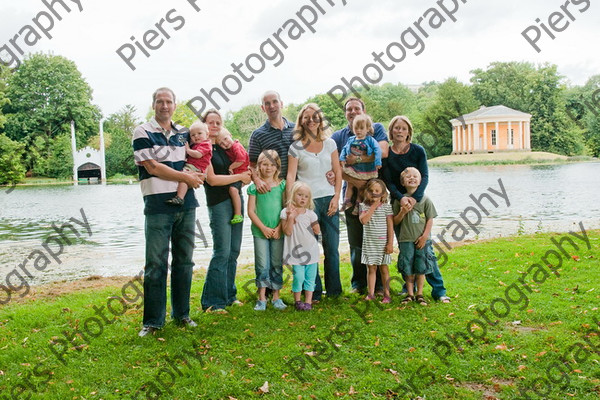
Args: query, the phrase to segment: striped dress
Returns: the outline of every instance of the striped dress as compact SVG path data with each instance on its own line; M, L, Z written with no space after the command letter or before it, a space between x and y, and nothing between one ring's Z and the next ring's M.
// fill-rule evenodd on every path
M361 263L368 265L387 265L391 263L391 254L385 254L384 250L387 243L387 216L393 215L391 205L387 203L383 203L376 209L368 223L363 226L363 238ZM367 212L370 208L370 206L360 202L359 209L361 214Z

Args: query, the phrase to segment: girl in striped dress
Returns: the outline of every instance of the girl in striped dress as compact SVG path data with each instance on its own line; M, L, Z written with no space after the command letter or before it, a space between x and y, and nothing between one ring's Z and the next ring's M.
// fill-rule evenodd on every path
M391 261L391 254L393 250L393 215L392 208L388 201L388 194L384 182L379 179L372 179L367 182L364 193L364 200L359 206L360 212L359 219L363 226L362 263L368 266L367 278L368 294L365 300L375 300L374 294L377 268L379 267L384 289L384 296L382 303L390 303L389 272L388 265Z

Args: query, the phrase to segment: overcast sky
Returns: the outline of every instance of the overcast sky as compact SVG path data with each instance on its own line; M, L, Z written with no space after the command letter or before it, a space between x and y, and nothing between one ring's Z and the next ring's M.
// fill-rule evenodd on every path
M276 68L273 61L266 60L266 68L249 82L242 81L240 92L231 96L228 103L221 101L222 110L236 110L248 104L257 103L264 90L273 89L280 91L284 103L300 103L315 94L326 92L341 83L340 78L361 75L364 66L374 61L371 52L384 52L389 43L400 40L403 32L411 26L424 41L424 50L417 56L415 50L407 49L407 57L390 71L383 71L382 82L417 84L431 80L442 81L451 76L468 83L471 69L487 67L492 61L510 61L549 62L558 65L559 71L574 84L581 85L592 75L600 73L600 58L598 54L600 5L580 0L573 0L564 8L565 0L473 0L459 1L454 23L441 7L452 10L455 0L445 0L441 5L432 0L343 0L328 0L304 0L298 1L264 0L244 1L222 0L218 1L198 0L195 4L199 12L186 0L163 2L132 0L81 1L82 12L72 0L64 0L70 14L58 2L54 7L63 20L54 17L49 40L33 21L40 12L49 12L42 0L2 1L0 6L0 44L16 51L11 39L26 52L48 51L74 61L93 90L94 101L106 116L127 104L135 105L141 118L145 116L151 101L151 94L158 86L168 86L174 89L179 99L188 99L200 94L200 88L222 87L222 78L233 73L231 63L244 63L248 54L260 52L261 43L270 38L277 43L273 36L287 20L294 19L307 31L294 41L286 33L294 26L291 21L279 36L288 49L279 44L285 58ZM133 72L115 51L123 45L132 44L131 35L141 42L145 32L153 28L158 35L151 44L157 45L164 36L155 25L173 9L162 27L170 37L157 50L148 50L149 58L138 48L132 62L136 68ZM435 8L447 19L436 30L427 23L435 13L431 10L420 24L429 37L425 37L413 24L431 8ZM311 33L296 14L304 5L311 5L319 15ZM540 33L539 53L520 34L533 23ZM554 40L534 21L538 18L555 36ZM26 25L32 26L41 36L34 45L27 45L37 38ZM565 17L553 14L555 31L548 20L553 12L561 12ZM50 23L42 13L38 21L43 27ZM309 8L303 8L305 20L312 18ZM132 50L128 48L122 51L127 58ZM0 56L6 61L9 56L4 51ZM247 75L251 74L244 65L241 70ZM227 81L235 91L234 79ZM530 36L534 37L536 29L530 29ZM316 5L320 6L325 15L318 11ZM433 24L441 24L438 17Z

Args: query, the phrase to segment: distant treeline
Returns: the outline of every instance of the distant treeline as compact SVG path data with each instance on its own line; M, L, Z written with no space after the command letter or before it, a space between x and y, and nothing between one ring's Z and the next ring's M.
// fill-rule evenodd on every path
M568 155L600 156L600 75L591 76L584 86L569 86L567 78L558 74L556 65L519 62L494 62L485 69L473 69L469 85L451 77L443 82L425 82L413 91L403 84L386 84L355 89L354 95L361 97L374 121L386 124L396 115L407 115L413 123L415 130L413 141L425 146L429 157L451 154L452 149L452 130L449 120L484 106L502 105L532 114L531 127L531 145L533 151L545 151ZM67 178L73 173L70 140L70 120L75 121L78 145L98 146L98 124L102 115L98 106L92 104L92 90L73 62L61 56L34 54L12 71L0 64L0 184L20 182L26 175ZM136 172L131 149L131 138L134 127L139 123L134 106L124 105L119 111L108 116L104 123L107 173L109 177L120 174L131 175ZM251 132L263 123L266 118L258 103L225 114L225 126L246 146ZM333 130L343 128L347 123L342 109L326 94L316 94L301 104L286 104L284 116L294 122L302 104L316 102L325 114ZM183 100L174 115L175 122L188 126L197 118Z

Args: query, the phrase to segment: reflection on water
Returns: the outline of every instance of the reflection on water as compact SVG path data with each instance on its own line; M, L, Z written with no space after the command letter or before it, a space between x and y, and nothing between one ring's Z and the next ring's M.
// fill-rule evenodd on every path
M10 193L0 192L0 276L2 284L7 273L25 260L34 284L64 279L68 280L89 275L133 275L139 272L144 262L144 230L143 202L139 186L129 185L51 186L19 187ZM578 229L577 224L581 220L586 228L600 228L600 162L558 165L446 167L431 169L427 195L433 200L438 212L433 231L435 236L469 206L476 206L470 195L478 197L490 188L500 192L499 178L507 193L510 205L501 197L491 194L496 206L487 199L481 200L489 212L477 227L479 235L470 232L468 238L482 238L513 235L522 227L528 233L538 231L565 231ZM52 222L59 226L73 217L80 220L82 207L92 229L92 237L88 236L80 225L73 225L82 232L81 239L63 249L58 262L50 257L51 262L40 272L33 267L35 258L27 259L34 250L44 250L42 246L47 237L53 233ZM198 238L194 259L198 267L207 267L212 245L204 193L201 188L195 192L201 205L196 214L208 243L208 247ZM246 217L240 262L252 262L252 241L249 227L250 221ZM344 227L342 227L341 251L348 251ZM453 241L450 233L446 233L446 240Z

